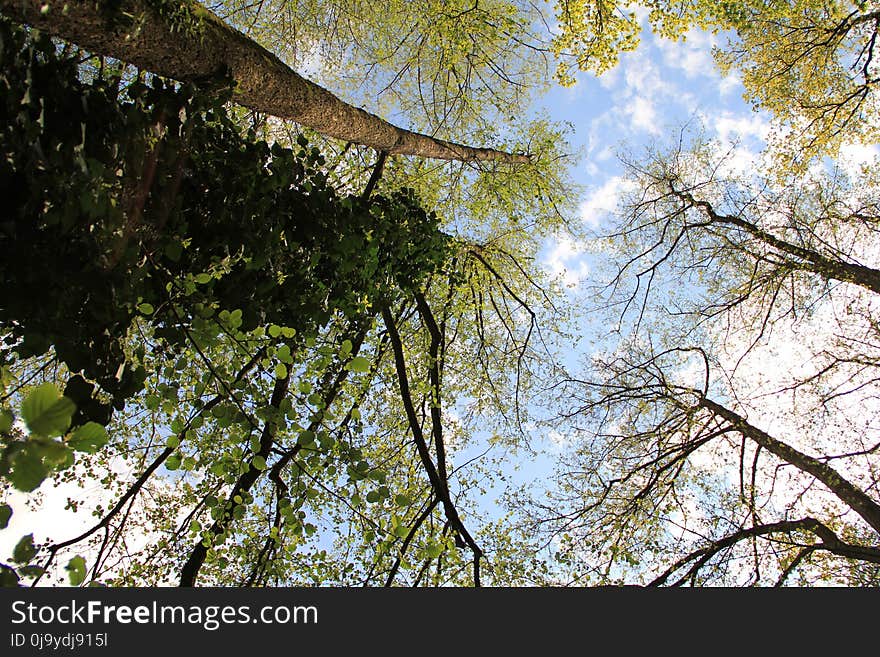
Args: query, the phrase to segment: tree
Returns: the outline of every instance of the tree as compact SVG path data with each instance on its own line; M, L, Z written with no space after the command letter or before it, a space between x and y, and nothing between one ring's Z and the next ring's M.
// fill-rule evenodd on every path
M728 32L731 36L726 47L715 50L721 69L739 73L746 91L744 96L757 107L772 112L782 125L776 145L789 162L805 166L817 155L834 154L843 142L873 142L877 135L877 110L874 90L878 81L875 54L880 7L874 2L857 1L829 2L822 0L751 0L734 4L688 0L637 2L588 2L563 0L556 5L561 31L554 41L554 52L570 56L561 60L557 75L562 82L572 83L572 60L581 69L601 73L616 64L620 53L637 48L641 29L636 9L646 10L649 27L665 38L685 38L688 29L697 28Z
M521 423L539 319L533 301L547 305L550 298L509 247L537 240L534 224L504 231L506 239L464 240L439 229L439 218L382 173L398 165L381 153L362 187L331 184L338 162L329 162L300 135L290 148L258 139L259 128L233 122L226 83L214 79L181 86L70 47L60 48L44 34L17 31L4 22L5 190L17 212L3 237L4 279L11 283L0 305L4 332L4 477L19 490L34 490L45 478L81 483L98 474L113 498L85 533L19 551L3 572L7 581L42 575L68 553L71 582L264 584L281 582L392 583L399 581L464 584L506 580L469 524L475 513L455 497L484 481L453 465L445 444L470 438L463 422L450 422L443 409L470 395L474 409L502 405ZM52 408L49 426L27 408ZM503 212L518 191L483 212ZM475 349L483 370L462 367ZM508 276L512 272L529 287L518 291ZM139 554L130 554L132 540L147 543ZM60 263L56 268L33 267L35 261ZM336 540L336 550L316 547Z
M132 2L120 6L90 2L66 2L63 7L39 2L23 3L11 0L0 5L6 15L77 43L97 54L107 55L179 81L203 81L230 76L235 85L234 97L237 102L256 111L297 121L327 135L370 146L378 151L457 160L499 159L510 162L527 162L528 155L513 155L446 142L398 128L362 110L346 104L321 87L301 77L276 57L223 22L197 2Z
M880 499L875 463L879 443L874 426L858 417L854 409L872 407L877 392L876 264L877 188L868 169L857 182L840 173L793 179L781 190L766 178L744 179L726 175L716 150L699 145L655 154L644 164L632 164L633 191L612 237L618 256L605 302L631 334L595 357L587 376L573 376L562 389L572 404L562 412L574 422L571 454L563 459L552 501L540 504L538 527L561 539L563 557L580 576L615 581L635 578L648 584L781 584L796 575L807 583L825 580L849 584L877 582Z

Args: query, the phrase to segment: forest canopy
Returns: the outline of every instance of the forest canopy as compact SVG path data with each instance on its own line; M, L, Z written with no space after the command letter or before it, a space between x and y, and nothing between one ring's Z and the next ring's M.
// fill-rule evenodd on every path
M352 0L33 2L0 1L0 191L7 202L0 228L0 528L15 548L0 558L3 585L359 586L814 585L876 586L880 581L880 433L877 423L880 188L873 161L845 167L847 148L875 149L878 3L804 0L577 2L393 0L379 5ZM765 151L742 168L738 149L687 125L624 154L612 210L596 222L583 221L571 137L580 127L556 123L532 108L555 83L578 86L585 76L608 75L651 34L670 41L714 33L716 70L739 80L746 101L771 123ZM548 242L581 243L590 256L589 281L573 291L541 262ZM59 494L81 529L71 533L17 523L26 508Z

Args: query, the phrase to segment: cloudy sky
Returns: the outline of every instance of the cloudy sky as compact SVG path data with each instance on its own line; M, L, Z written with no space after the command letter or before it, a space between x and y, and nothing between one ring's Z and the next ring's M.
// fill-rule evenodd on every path
M542 101L556 120L571 122L574 127L573 143L584 155L574 172L575 181L585 186L586 192L580 203L580 219L589 228L601 228L603 218L615 208L619 194L624 191L625 183L617 153L626 152L637 156L648 146L665 143L675 138L685 126L696 132L702 130L708 138L714 138L725 144L735 144L734 166L745 168L761 151L770 128L769 118L755 111L742 99L743 87L735 75L722 76L715 65L712 54L713 45L723 45L725 37L691 30L684 42L674 42L645 32L638 50L622 55L620 65L598 78L591 74L581 73L574 88L554 88ZM566 284L576 286L590 274L589 260L583 256L584 246L562 240L548 247L545 257L548 268L564 276Z

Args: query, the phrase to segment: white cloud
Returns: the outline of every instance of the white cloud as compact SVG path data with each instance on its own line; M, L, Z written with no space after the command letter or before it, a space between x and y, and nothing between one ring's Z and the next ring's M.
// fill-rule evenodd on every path
M580 206L579 211L581 219L588 226L595 227L599 225L605 215L615 210L621 195L633 189L634 184L622 176L614 176L609 178L599 187L592 192Z
M711 50L717 44L717 38L712 34L698 30L691 29L682 41L675 41L655 36L655 43L661 52L664 63L670 67L680 69L688 78L703 77L719 77Z
M643 96L636 96L627 103L623 111L626 115L630 117L629 125L634 128L655 135L661 134L656 108L654 102L648 98Z
M871 163L880 156L880 148L876 145L854 144L843 144L840 149L840 153L837 164L846 173L851 177L856 177L863 166Z
M749 139L765 142L770 134L771 126L768 120L764 116L757 114L736 114L729 112L723 112L709 118L709 123L722 142L731 142Z
M589 267L585 260L585 250L569 238L562 238L557 240L545 259L546 265L550 272L557 276L561 277L565 285L570 288L577 287L590 273Z

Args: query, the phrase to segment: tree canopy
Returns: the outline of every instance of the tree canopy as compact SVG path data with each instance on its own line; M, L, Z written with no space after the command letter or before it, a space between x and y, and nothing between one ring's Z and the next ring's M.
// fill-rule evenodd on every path
M704 585L877 584L880 579L880 441L873 411L877 394L880 188L873 167L845 171L836 160L844 145L874 145L877 3L755 0L742 3L561 1L545 8L526 1L304 1L0 2L0 189L9 209L0 225L0 529L6 530L20 501L64 489L70 514L91 514L78 536L26 533L0 562L2 584L147 585ZM718 67L741 77L746 99L774 121L766 159L746 171L732 167L723 145L685 129L644 153L625 157L625 193L612 214L591 233L579 221L567 130L529 107L555 74L561 84L612 70L624 52L636 49L645 27L670 40L711 29L728 39L715 53ZM600 264L580 296L573 296L538 261L547 240L565 234L588 242ZM563 447L549 455L535 436L551 432ZM573 348L580 337L595 338L586 353Z

